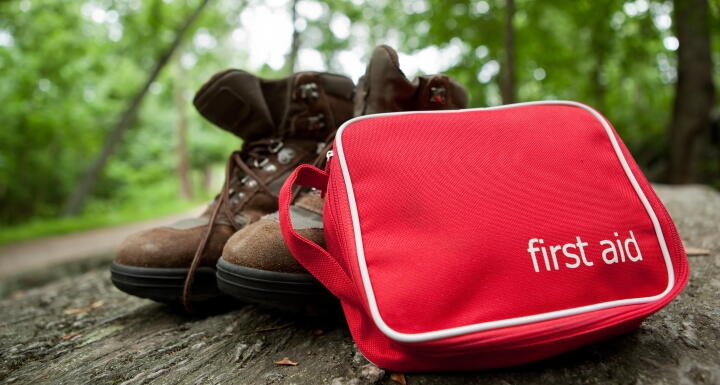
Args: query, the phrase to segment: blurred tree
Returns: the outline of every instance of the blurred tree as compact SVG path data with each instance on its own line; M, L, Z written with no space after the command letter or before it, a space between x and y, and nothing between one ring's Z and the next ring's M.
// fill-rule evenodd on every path
M188 153L187 139L188 131L188 122L187 111L188 101L185 95L186 91L185 84L185 71L179 59L175 61L173 76L174 109L177 116L176 131L177 172L180 188L181 197L186 200L191 200L193 196L192 184L190 174L190 163Z
M150 87L157 78L160 72L164 68L180 45L187 32L210 0L201 0L199 4L187 17L178 28L172 42L159 56L143 85L132 98L109 133L100 152L92 163L68 198L64 211L65 215L74 215L79 213L82 209L88 196L91 192L108 160L123 137L126 130L130 125ZM153 3L159 5L159 0ZM155 8L152 13L156 13Z
M288 69L288 73L291 74L295 72L297 60L298 52L300 45L300 32L297 25L298 22L297 7L298 0L290 0L291 10L292 37L290 50L288 54L287 65Z
M198 4L196 0L155 1L117 0L85 0L81 2L68 2L60 0L24 0L0 3L0 97L1 130L0 135L0 227L27 221L34 217L47 218L59 214L82 175L107 138L108 130L146 79L161 52L173 42L177 27ZM177 200L179 190L174 171L177 165L174 151L166 151L172 143L176 117L173 112L172 77L162 71L150 86L141 107L116 148L116 153L100 175L88 202L88 214L107 215L125 206L152 210ZM193 89L215 72L238 60L238 55L225 55L231 30L237 27L240 14L247 3L230 0L216 0L194 24L180 59L187 71L187 85ZM239 145L239 140L232 139L194 113L188 116L189 136L197 136L210 143L201 153L218 153L224 156ZM192 159L191 169L202 170Z
M390 2L380 1L358 5L350 0L334 0L329 2L331 12L345 13L353 22L353 31L362 32L367 25L370 35L359 34L349 45L366 45L388 42L408 54L419 57L434 50L441 53L442 71L454 77L469 89L471 106L497 105L509 101L508 73L514 73L515 100L569 99L581 101L599 109L612 121L649 177L654 180L664 180L667 174L670 144L666 132L671 116L674 85L677 79L675 52L677 48L672 26L673 1L661 0L561 0L553 2L513 0L513 69L508 69L508 18L510 14L506 0L427 0ZM330 33L325 33L321 42L314 44L331 59L338 54L324 48L344 49ZM712 26L720 25L716 12L705 12ZM701 164L718 163L716 157L703 159ZM717 173L712 182L720 184ZM327 18L317 23L328 23Z
M712 74L713 67L712 63L709 22L709 9L707 0L674 0L674 15L677 38L679 42L677 71L678 73L672 119L670 127L670 160L668 170L668 180L673 183L687 183L692 181L696 163L697 142L704 134L707 138L711 125L710 114L714 101L714 88Z
M503 59L501 69L501 96L503 104L510 104L515 102L516 97L515 74L515 53L514 30L513 22L515 11L514 0L505 0L505 15L503 41Z
M92 146L99 136L94 124L104 121L103 117L115 107L116 88L111 82L96 74L109 70L110 63L94 61L89 57L110 55L111 45L104 44L108 32L98 24L85 22L79 3L57 1L34 7L29 1L0 3L0 30L5 37L0 49L0 75L3 85L0 89L3 128L0 132L0 202L3 202L0 218L3 222L26 220L32 215L52 213L58 201L62 200L71 183L66 176L84 156L84 151ZM82 109L77 106L104 95L110 95L103 104L93 103ZM122 66L116 75L125 79L132 75ZM63 58L76 57L81 59L65 63Z
M182 67L182 77L173 71L160 71L148 88L143 101L86 198L85 215L108 215L120 206L151 210L167 201L176 201L184 189L181 117L179 89L195 90L214 73L229 66L248 69L266 77L286 76L289 69L326 70L361 75L368 55L376 44L387 43L399 49L401 65L410 77L420 72L446 72L467 87L473 107L502 104L508 67L507 28L512 26L514 100L575 99L598 108L612 121L638 162L652 180L667 180L671 147L682 142L671 134L682 114L674 114L673 101L687 112L693 104L678 91L697 89L682 74L696 75L694 69L680 63L689 56L681 28L672 0L559 0L552 2L513 0L510 24L507 0L376 0L368 2L353 0L286 0L267 2L260 0L214 0L194 22L172 62ZM0 3L0 124L0 227L58 215L101 149L110 129L143 85L161 53L175 41L177 29L199 4L199 0L83 0L77 3L60 0L21 0ZM213 175L240 140L220 130L197 115L186 99L188 179L198 199L208 198L208 191L196 185ZM720 186L720 124L716 124L714 140L709 129L693 136L695 164L687 166L699 181ZM288 24L273 26L272 41L288 41L274 48L273 56L285 56L285 62L260 62L248 36L267 33L248 23L269 15ZM720 3L709 2L706 12L709 35L710 78L717 82L720 74ZM696 0L681 2L695 8Z

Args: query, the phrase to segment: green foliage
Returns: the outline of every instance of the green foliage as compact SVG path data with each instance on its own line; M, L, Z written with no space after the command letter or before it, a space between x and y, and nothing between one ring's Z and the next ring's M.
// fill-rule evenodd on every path
M44 236L57 235L121 224L155 218L199 207L210 198L207 194L192 201L182 201L175 199L176 193L176 186L166 184L166 186L156 186L144 192L156 198L149 200L143 199L121 204L104 201L96 201L89 205L83 214L75 217L43 218L35 218L18 225L6 228L0 227L0 245L22 241Z
M98 152L111 126L141 85L160 54L173 39L177 27L199 2L193 1L103 1L69 2L58 0L25 0L0 4L0 31L12 37L10 42L0 46L0 90L2 125L0 138L0 225L27 221L32 217L45 219L56 216L81 175ZM172 185L175 181L175 114L172 102L172 79L169 71L164 71L145 100L139 115L99 182L93 200L120 206L134 199L157 201L152 195L164 189L155 188L157 184ZM196 150L200 161L196 168L204 168L216 163L239 145L240 141L213 129L196 114L192 114L188 95L188 113L190 117L190 137L202 136L204 141L215 144ZM182 54L190 58L194 65L189 71L188 87L195 89L213 72L230 64L217 52L191 43L184 43ZM242 6L224 1L203 14L194 29L210 36L226 34ZM163 195L164 200L177 201L177 192Z
M550 99L569 99L584 102L601 110L614 124L641 164L652 177L658 177L667 153L665 131L670 118L675 77L675 53L664 46L663 39L673 36L670 26L662 23L671 16L672 5L669 1L565 0L550 2L516 0L514 21L516 54L516 78L519 101ZM477 107L500 104L498 81L503 49L504 0L473 1L463 0L444 0L381 2L357 5L348 0L335 0L330 2L332 10L352 15L354 23L373 25L371 40L396 42L400 49L408 53L418 52L429 46L436 46L442 49L452 47L460 52L456 61L443 70L468 87L471 97L471 105ZM715 47L720 39L717 27L720 23L714 22ZM720 58L716 49L716 64ZM716 11L711 17L718 20Z
M88 209L79 219L54 219L84 170L96 156L114 122L143 83L163 50L173 41L176 29L200 2L196 0L25 0L0 3L0 154L0 226L5 240L31 233L46 233L84 227L89 224L116 223L119 219L163 211L155 208L183 206L178 200L176 124L179 112L173 98L177 75L165 68L149 92L139 113L98 182ZM519 101L547 99L574 99L597 107L614 123L642 167L655 179L663 168L667 153L666 128L670 119L675 77L675 52L671 50L673 31L669 22L672 6L670 1L580 0L539 1L515 0L516 90ZM389 43L408 56L440 51L441 69L467 87L474 107L500 104L499 82L503 50L504 0L378 0L367 2L352 0L299 0L298 5L314 5L322 11L317 18L299 20L301 48L319 51L327 70L342 72L348 70L340 56L347 52L369 54L376 44ZM182 63L185 110L188 120L188 146L194 183L205 199L215 192L201 188L202 171L223 164L229 152L239 147L240 140L204 121L191 106L191 94L214 73L228 67L244 67L254 54L233 40L233 31L246 31L240 16L248 10L269 6L289 11L291 1L213 0L196 22L173 60ZM716 74L720 74L720 26L718 2L711 2L712 38ZM705 162L700 165L704 176L718 178L717 147L707 145ZM264 66L250 69L263 76L284 77L288 68ZM337 34L331 27L339 20L351 22L349 37ZM412 63L403 55L400 66L419 69L423 63ZM15 234L7 227L20 224Z

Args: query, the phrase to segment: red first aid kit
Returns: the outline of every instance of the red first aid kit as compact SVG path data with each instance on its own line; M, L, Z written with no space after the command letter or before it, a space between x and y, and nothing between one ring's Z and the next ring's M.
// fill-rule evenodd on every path
M468 370L523 364L630 331L677 296L688 280L687 258L671 218L610 123L594 109L573 101L530 102L484 109L380 114L355 118L340 127L325 171L306 165L298 167L283 186L280 197L280 223L287 246L299 262L340 299L353 339L367 359L381 367L397 371ZM326 249L300 236L292 227L289 209L294 184L322 189L325 194L324 218Z

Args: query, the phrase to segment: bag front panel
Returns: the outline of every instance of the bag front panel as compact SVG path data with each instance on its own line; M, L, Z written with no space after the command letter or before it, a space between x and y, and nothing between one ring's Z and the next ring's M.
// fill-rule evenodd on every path
M339 137L341 161L345 163L344 183L351 186L356 219L343 234L361 234L360 246L343 241L346 256L355 247L362 247L363 255L346 260L362 288L370 288L382 323L398 333L422 333L564 311L606 303L662 295L667 288L672 266L667 263L651 216L625 172L607 132L596 116L577 106L540 104L520 107L450 113L402 114L357 120L346 126ZM362 278L363 263L366 267L367 279Z

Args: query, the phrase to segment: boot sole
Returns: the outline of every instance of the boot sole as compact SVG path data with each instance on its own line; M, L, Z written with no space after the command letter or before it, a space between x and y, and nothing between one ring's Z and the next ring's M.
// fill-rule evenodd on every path
M162 268L144 267L125 265L113 262L110 267L112 283L120 290L131 295L160 302L173 304L180 303L182 299L185 280L188 272L188 268ZM202 302L218 298L222 295L217 286L215 268L203 266L197 269L192 288L191 302Z
M254 303L259 305L286 313L301 313L311 316L337 311L338 300L310 274L267 271L238 265L228 262L222 256L217 263L217 283L220 291L244 302Z

